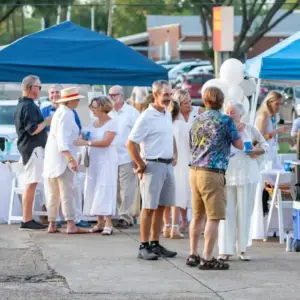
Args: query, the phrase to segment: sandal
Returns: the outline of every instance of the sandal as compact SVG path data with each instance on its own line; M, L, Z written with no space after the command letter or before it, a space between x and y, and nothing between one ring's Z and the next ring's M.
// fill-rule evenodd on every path
M91 233L102 233L103 231L103 227L100 227L96 225L91 229L88 231Z
M243 253L244 254L239 254L238 256L240 260L245 261L251 261L251 257L247 256Z
M126 221L123 219L119 219L116 225L114 225L115 227L124 229L128 229L130 226L130 224Z
M229 264L222 261L218 260L213 257L211 260L206 260L202 258L201 259L200 263L198 267L201 270L226 270L230 268Z
M107 235L112 235L113 233L113 228L111 227L104 227L102 234L102 235L109 236Z
M200 256L198 255L189 255L188 259L187 257L186 265L187 265L191 267L195 267L199 265L200 263Z
M47 231L47 233L52 234L57 233L61 233L61 231L56 228L54 229L56 230Z

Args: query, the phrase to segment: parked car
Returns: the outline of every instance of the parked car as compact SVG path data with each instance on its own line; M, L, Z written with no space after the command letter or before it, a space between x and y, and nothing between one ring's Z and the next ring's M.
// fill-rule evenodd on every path
M193 69L199 66L204 66L211 65L211 62L206 60L194 60L196 61L189 62L185 62L178 65L173 68L168 72L169 80L174 87L175 84L178 76L185 73L188 73Z
M188 74L190 75L194 75L204 73L208 74L206 73L214 74L214 69L212 65L208 65L206 66L200 66L196 67L189 72Z
M209 80L213 79L214 75L207 73L202 73L200 74L191 75L189 74L181 75L178 79L178 81L176 81L175 88L187 89L189 91L192 101L194 105L203 105L201 98L202 98L201 93L202 86Z
M156 63L162 66L168 70L168 71L170 70L179 64L183 62L186 62L195 61L195 59L178 59L176 60L165 60L157 61Z
M5 150L5 142L10 141L12 144L10 153L10 156L14 156L12 157L8 157L4 156L4 160L14 159L14 158L18 159L19 155L19 153L17 149L17 136L14 123L14 115L16 110L16 106L18 102L17 100L0 100L0 150L3 151Z

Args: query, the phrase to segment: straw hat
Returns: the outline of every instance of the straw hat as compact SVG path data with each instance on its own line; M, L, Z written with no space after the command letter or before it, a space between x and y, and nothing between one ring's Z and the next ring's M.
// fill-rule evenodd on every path
M80 95L76 87L70 87L61 90L61 98L55 102L58 103L62 103L66 102L83 98L85 98L84 96Z

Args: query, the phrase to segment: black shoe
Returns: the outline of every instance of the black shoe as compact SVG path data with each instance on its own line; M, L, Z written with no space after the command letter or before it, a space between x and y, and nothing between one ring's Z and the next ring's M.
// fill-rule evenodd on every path
M170 257L168 258L175 257L177 254L177 252L173 251L171 251L167 249L159 244L155 244L151 246L152 248L153 253L154 253L160 257Z
M153 252L151 246L146 246L148 247L144 247L142 248L140 247L138 254L138 258L140 258L146 260L158 260L158 256L154 253Z
M22 222L21 221L21 225L19 229L20 230L44 230L48 228L48 225L43 225L39 223L34 220L30 220L32 221L24 222L26 223Z

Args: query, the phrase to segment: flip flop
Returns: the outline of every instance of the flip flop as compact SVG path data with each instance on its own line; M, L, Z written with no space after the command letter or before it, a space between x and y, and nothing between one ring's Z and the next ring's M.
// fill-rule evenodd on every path
M91 230L90 228L89 231L91 233L102 233L104 229L103 227L94 226Z
M70 232L66 231L67 234L84 234L91 233L89 231L81 229L82 228L75 227L78 229L74 232Z

